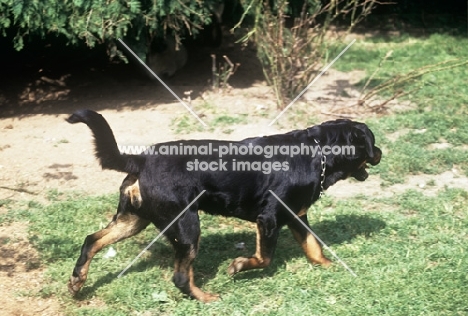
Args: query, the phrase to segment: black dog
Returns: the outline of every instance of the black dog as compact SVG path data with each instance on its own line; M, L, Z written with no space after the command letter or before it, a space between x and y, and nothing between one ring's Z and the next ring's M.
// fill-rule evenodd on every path
M182 292L193 298L206 302L214 300L219 296L205 293L195 285L192 264L198 252L200 233L198 209L213 214L235 217L257 223L256 253L249 258L243 257L236 258L227 269L231 275L244 270L268 267L272 259L280 229L287 224L311 262L327 267L331 262L323 254L320 245L308 231L307 210L319 197L321 192L338 181L351 176L362 182L369 176L365 169L368 163L375 165L380 162L382 152L375 144L374 136L365 124L346 120L331 121L303 130L297 130L285 134L250 138L237 142L209 140L193 140L172 142L154 145L151 149L161 154L121 155L110 127L101 115L89 110L80 110L70 116L67 121L71 123L84 122L92 130L95 139L96 155L103 167L129 173L122 184L117 213L107 227L86 238L68 285L70 293L76 294L85 282L91 260L96 253L106 246L137 234L152 223L161 231L169 226L164 235L175 248L175 269L173 281ZM202 194L174 224L168 225L204 190ZM299 217L299 221L273 196L270 189ZM354 153L340 154L334 148L353 147ZM317 148L315 154L310 152L298 154L297 147L304 151L307 146ZM167 148L177 149L178 154L167 155ZM191 150L191 155L183 155L186 149ZM205 150L211 148L211 153Z

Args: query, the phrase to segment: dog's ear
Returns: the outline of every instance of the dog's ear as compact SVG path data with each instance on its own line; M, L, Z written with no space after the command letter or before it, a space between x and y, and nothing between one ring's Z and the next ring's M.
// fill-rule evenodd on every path
M314 139L320 140L322 132L321 126L317 125L312 127L311 127L306 130L307 132L307 137L311 139L311 141Z
M355 127L358 129L358 138L360 138L364 141L366 152L369 158L374 158L374 149L373 151L375 139L373 134L371 130L364 124L360 124Z

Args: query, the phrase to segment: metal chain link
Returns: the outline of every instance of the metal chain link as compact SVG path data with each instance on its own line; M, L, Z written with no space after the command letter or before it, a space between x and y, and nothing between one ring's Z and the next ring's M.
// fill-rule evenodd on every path
M326 157L323 153L322 149L319 142L315 139L314 138L315 143L316 143L320 150L321 158L321 170L320 189L321 189L320 192L319 198L323 197L324 193L324 189L323 185L325 180L326 164Z

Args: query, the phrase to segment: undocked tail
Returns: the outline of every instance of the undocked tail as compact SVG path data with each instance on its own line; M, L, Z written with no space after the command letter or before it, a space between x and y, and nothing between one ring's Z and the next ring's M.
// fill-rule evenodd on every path
M121 154L119 150L114 136L112 130L103 116L91 110L83 109L85 110L79 110L74 113L66 120L70 123L73 124L81 122L86 124L91 130L94 136L95 150L95 154L99 161L103 169L110 169L123 172L134 173L139 173L141 164L144 160L144 157L140 156Z

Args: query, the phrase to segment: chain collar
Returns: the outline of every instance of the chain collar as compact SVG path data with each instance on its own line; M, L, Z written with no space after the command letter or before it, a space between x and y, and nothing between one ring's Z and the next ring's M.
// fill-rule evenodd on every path
M320 188L320 193L319 198L323 197L325 193L324 192L324 187L323 185L325 180L326 164L326 155L324 155L322 149L318 140L316 139L314 139L315 143L316 143L320 150L321 160L321 169Z

